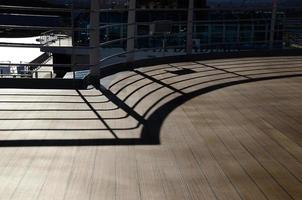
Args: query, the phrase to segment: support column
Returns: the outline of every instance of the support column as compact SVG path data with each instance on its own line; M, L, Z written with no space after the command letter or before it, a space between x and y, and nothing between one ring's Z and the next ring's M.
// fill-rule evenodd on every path
M252 37L251 37L253 48L255 45L256 44L257 45L259 43L256 43L255 42L255 22L253 19L252 28Z
M75 8L74 1L72 1L72 5L71 20L72 31L71 32L71 42L73 49L72 47L71 62L71 66L72 64L71 68L73 75L73 79L75 79L75 72L77 69L75 66L76 62L75 64L75 49L74 47L76 46L75 41L75 20L74 22L75 18Z
M188 11L187 29L187 42L186 46L187 54L192 54L193 44L193 27L194 11L194 0L189 0Z
M207 51L210 51L208 50L212 51L213 48L212 43L212 24L208 24L208 40Z
M226 45L226 25L224 21L223 26L223 37L222 41L223 45L222 43L223 51L225 52L227 48L228 45Z
M90 11L90 27L89 25L90 31L89 29L90 43L89 45L90 49L90 56L89 56L91 68L90 66L90 74L92 78L97 80L100 76L99 72L99 66L98 66L100 59L100 47L99 49L100 41L100 33L99 29L100 19L100 14L99 10L100 8L99 4L99 0L91 0Z
M272 5L272 16L271 20L270 35L270 41L269 45L270 49L273 49L274 45L275 33L276 20L277 14L277 0L273 0Z
M135 41L136 23L136 0L127 0L129 1L128 6L129 4L128 13L128 18L127 35L127 39L128 37L127 44L127 51L132 53L128 53L127 56L127 62L132 62L134 59Z
M240 34L241 30L240 32L241 27L240 22L238 19L237 28L237 40L236 38L237 42L237 50L240 51L241 49L241 39L240 35L242 34Z

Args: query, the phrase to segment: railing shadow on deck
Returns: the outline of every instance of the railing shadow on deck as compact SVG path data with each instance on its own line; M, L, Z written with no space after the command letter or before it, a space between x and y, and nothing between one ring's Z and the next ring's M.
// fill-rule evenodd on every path
M221 64L226 64L226 67L218 68L219 62L218 60L215 66L202 62L193 62L190 64L175 66L178 68L187 68L193 70L194 77L190 77L177 74L171 73L170 69L176 67L172 64L170 64L153 69L134 70L128 75L119 79L106 88L102 85L95 86L100 90L100 96L104 96L111 101L94 102L90 102L87 97L77 90L78 96L83 100L82 103L87 105L90 109L77 109L84 111L92 111L96 117L92 120L98 120L106 127L102 129L18 129L0 130L1 131L9 131L13 132L22 131L81 131L89 130L100 131L109 131L114 137L109 139L105 138L79 139L40 139L0 140L0 147L36 147L59 146L90 146L123 145L161 145L160 137L161 129L166 118L172 112L178 107L190 100L198 96L236 85L268 80L298 77L302 77L302 63L295 67L286 68L292 62L300 62L300 60L295 60L279 63L277 68L274 64L270 65L269 58L262 59L266 69L271 69L271 72L263 72L264 68L260 66L259 60L251 59L242 60L238 59L243 67L246 64L255 64L254 69L244 70L240 70L240 64L236 65L236 61L233 61L234 66L227 66L227 62ZM120 109L126 112L125 116L108 118L103 117L94 106L96 104L108 103L112 103L117 107L108 111L112 111ZM142 105L144 101L150 99L158 91L165 88L169 90L154 101L151 105L147 107L143 114L139 114L136 109L138 105ZM131 117L137 121L136 125L122 128L116 127L111 127L106 120L122 120ZM139 91L155 83L160 86L137 98L132 107L125 102ZM140 138L121 138L114 132L119 131L137 130L141 126ZM123 99L118 95L129 87L136 87L133 91L126 95ZM75 118L68 119L60 118L36 119L32 118L31 120L82 120ZM206 86L186 93L184 90L210 83L210 86ZM183 83L185 86L181 88L174 88L175 84ZM177 93L177 96L163 103L162 102ZM119 85L123 85L113 93L113 88ZM164 82L175 78L176 80L168 84ZM146 84L138 84L139 81L147 80ZM14 118L9 120L29 120L29 119ZM159 76L169 74L169 77L159 78ZM211 74L205 75L204 72L215 72ZM220 75L230 75L221 79ZM193 83L188 83L193 80L198 81ZM50 111L47 109L41 109L41 111ZM280 69L285 69L285 71L277 71ZM130 80L135 77L139 79ZM69 109L60 109L63 111ZM240 74L244 71L244 75ZM157 105L158 107L154 110ZM201 79L206 78L206 80Z

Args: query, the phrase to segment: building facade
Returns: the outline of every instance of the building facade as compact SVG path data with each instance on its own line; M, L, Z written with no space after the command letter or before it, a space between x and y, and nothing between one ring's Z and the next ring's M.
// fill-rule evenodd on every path
M86 49L98 48L100 65L109 65L115 63L148 58L176 55L199 54L213 52L245 51L272 48L285 48L292 47L289 43L301 35L298 18L302 17L300 11L290 8L272 6L271 1L233 1L228 4L224 1L188 0L116 0L112 1L96 0L87 1L79 0L69 1L41 1L41 5L45 4L66 9L61 11L49 11L43 15L42 11L20 11L9 11L5 19L3 13L0 18L6 26L13 25L3 31L10 30L9 35L16 30L20 32L20 28L15 30L14 26L25 26L36 27L47 26L50 30L55 29L49 34L60 34L72 38L72 47L61 49L54 47L41 49L53 54L55 63L71 64L75 63L82 64L90 63L91 52ZM40 28L34 28L34 34L45 32L46 27L42 27L40 32L36 32ZM12 20L17 16L28 16L20 20ZM73 51L73 47L82 48L82 51ZM64 71L72 70L64 67ZM93 45L91 37L95 39ZM48 17L56 20L47 20ZM291 5L289 0L287 5Z

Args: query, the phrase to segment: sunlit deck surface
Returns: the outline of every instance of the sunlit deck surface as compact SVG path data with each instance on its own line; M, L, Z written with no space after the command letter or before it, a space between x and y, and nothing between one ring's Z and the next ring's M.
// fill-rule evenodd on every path
M74 200L95 199L119 199L123 200L148 199L197 199L223 199L227 200L246 199L281 199L302 200L302 57L248 58L179 63L148 67L117 74L102 80L103 87L99 90L94 89L82 91L62 90L46 90L0 89L0 199L70 199Z

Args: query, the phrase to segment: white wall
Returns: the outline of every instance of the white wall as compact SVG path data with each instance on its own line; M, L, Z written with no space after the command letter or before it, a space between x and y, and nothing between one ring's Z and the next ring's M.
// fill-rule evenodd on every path
M29 62L33 60L42 54L42 52L40 52L40 48L24 48L4 47L0 47L0 62L7 61L11 61L11 63ZM39 37L31 37L29 38L0 38L0 42L17 43L24 43L33 44L37 43L36 39Z

